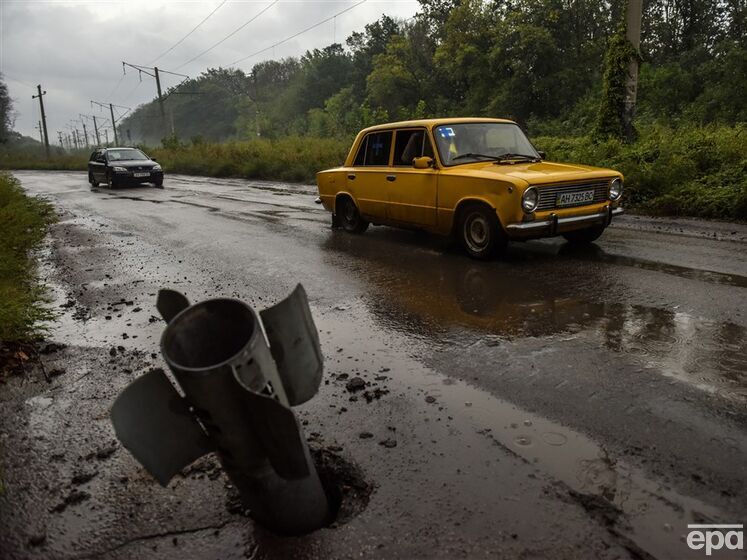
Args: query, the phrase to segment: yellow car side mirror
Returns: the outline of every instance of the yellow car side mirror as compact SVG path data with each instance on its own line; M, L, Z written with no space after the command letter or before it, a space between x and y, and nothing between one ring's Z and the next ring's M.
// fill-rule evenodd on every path
M413 167L417 169L426 169L433 166L433 158L426 156L415 158L413 160Z

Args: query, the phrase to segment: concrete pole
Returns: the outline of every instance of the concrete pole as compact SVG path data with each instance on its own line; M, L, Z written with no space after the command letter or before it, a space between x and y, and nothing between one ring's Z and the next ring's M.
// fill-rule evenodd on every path
M42 92L41 85L37 85L38 95L31 97L34 98L38 98L39 100L41 116L41 121L43 128L43 142L45 146L46 156L49 157L50 153L49 140L47 130L46 118L45 111L43 103L43 97L46 93L46 91Z
M115 146L119 144L118 143L117 133L114 115L113 110L113 105L110 103L109 105L113 132L114 136L114 140Z
M97 146L101 146L101 142L98 128L95 115L93 117L93 121Z

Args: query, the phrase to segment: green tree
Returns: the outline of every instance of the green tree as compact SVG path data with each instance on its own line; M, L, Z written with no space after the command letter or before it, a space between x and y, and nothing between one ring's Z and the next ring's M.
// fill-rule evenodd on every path
M0 143L4 143L8 142L14 123L13 104L8 91L7 86L0 73Z
M602 100L594 133L597 138L601 139L609 137L623 138L625 134L623 121L625 108L625 90L628 73L628 65L632 57L637 56L637 53L626 37L626 29L624 21L619 27L616 33L611 37L605 58L605 69L602 90Z

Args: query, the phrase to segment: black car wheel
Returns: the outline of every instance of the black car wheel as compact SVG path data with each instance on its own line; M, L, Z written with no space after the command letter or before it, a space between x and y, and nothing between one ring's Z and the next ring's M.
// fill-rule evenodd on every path
M588 228L567 232L562 234L566 241L572 244L577 244L581 245L586 244L590 244L599 238L605 230L605 226L600 225Z
M460 239L464 248L470 257L482 260L488 259L497 253L501 252L506 248L507 240L501 229L496 216L490 208L481 204L475 204L467 207L460 213L460 219L458 231Z
M163 188L163 179L159 179L161 180L157 180L154 182L154 186L158 188Z
M99 186L99 182L95 179L93 173L89 171L88 178L88 180L92 188L96 188Z
M339 218L339 223L346 232L358 234L362 233L369 227L369 222L365 220L361 217L355 204L350 198L344 197L338 201L336 211Z
M116 188L117 184L113 175L111 172L107 174L107 184L108 188L112 189Z

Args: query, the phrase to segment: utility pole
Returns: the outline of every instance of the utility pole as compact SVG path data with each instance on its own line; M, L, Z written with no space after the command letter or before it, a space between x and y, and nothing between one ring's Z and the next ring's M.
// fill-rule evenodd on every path
M43 127L43 142L45 146L46 156L49 157L50 153L49 140L47 130L46 117L43 102L43 96L47 93L46 91L42 92L40 83L37 87L38 95L32 95L32 99L38 98L39 100L41 116L41 120Z
M93 117L92 115L94 127L97 145L97 146L101 146L101 142L98 128L95 115Z
M113 105L109 102L109 107L110 111L112 126L114 136L114 140L115 146L118 145L117 134L116 126L113 109Z
M624 106L623 121L623 132L628 142L634 140L635 132L633 126L633 122L637 97L638 73L639 69L639 59L638 54L640 50L642 10L642 0L628 0L626 14L626 37L636 52L636 56L632 57L628 65L628 73L626 82Z
M38 129L40 136L40 143L43 144L44 144L43 130L41 121L38 121L37 129Z
M89 115L79 114L81 119L81 123L84 123L83 119L93 120L95 135L91 137L91 144L94 144L94 138L95 140L95 145L99 147L101 143L96 118L97 117ZM84 125L84 133L87 131ZM87 135L86 138L87 141Z
M162 125L162 129L165 133L166 126L165 99L189 78L189 76L160 69L157 67L150 67L137 65L122 61L123 71L128 67L137 70L142 81L142 73L154 78L156 82L157 94L157 98L159 103ZM163 95L160 78L163 73L181 77L183 81L176 86L165 96ZM172 134L174 133L173 120L173 113L172 116Z
M131 110L131 108L110 103L98 102L99 101L90 100L91 105L95 104L102 108L108 108L110 112L112 127L114 135L114 141L115 145L118 144L118 140L116 126L116 121L114 116L114 112L113 108L115 107L128 110L127 111ZM108 139L107 142L108 145Z
M81 119L81 122L83 130L84 135L85 143L86 148L89 148L89 145L87 131L85 123Z
M165 118L164 103L161 86L159 73L159 69L157 67L153 67L154 71L157 88L157 92L162 119ZM173 115L172 117L172 124L173 122ZM173 129L173 123L172 126Z
M104 130L105 134L106 145L108 148L109 144L108 129L106 129Z

